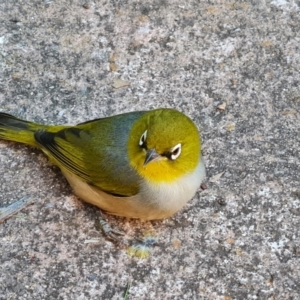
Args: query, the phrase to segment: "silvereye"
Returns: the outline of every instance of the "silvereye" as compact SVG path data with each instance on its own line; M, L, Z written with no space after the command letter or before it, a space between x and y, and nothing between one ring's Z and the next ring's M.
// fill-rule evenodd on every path
M0 113L0 138L23 143L39 148L47 155L51 162L59 167L78 197L112 214L127 217L149 220L169 217L182 208L188 200L192 198L205 176L205 168L201 154L201 143L199 134L196 126L187 116L173 109L157 109L150 111L131 112L81 123L75 126L54 126L42 125L22 120L4 113Z

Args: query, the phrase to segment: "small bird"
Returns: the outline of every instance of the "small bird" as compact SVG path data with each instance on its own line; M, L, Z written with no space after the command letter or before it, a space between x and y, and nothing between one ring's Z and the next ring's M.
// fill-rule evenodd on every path
M147 220L167 218L180 210L195 193L205 176L205 168L201 153L201 140L196 126L191 119L177 110L163 108L149 111L131 112L81 123L75 126L61 125L43 125L19 119L9 114L0 113L0 139L8 140L23 143L41 149L53 164L59 167L79 198L98 207L103 210L115 215Z

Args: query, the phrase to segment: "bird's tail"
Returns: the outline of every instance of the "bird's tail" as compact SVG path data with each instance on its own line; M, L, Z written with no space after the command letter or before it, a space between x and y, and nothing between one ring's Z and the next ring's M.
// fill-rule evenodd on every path
M38 124L19 119L11 115L3 113L0 113L0 139L8 140L22 143L30 145L34 147L39 147L39 146L34 137L35 131L40 130L47 129L48 126Z

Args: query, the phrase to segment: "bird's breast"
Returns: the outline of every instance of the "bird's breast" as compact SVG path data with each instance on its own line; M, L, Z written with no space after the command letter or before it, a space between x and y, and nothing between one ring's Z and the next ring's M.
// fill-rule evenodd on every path
M171 216L182 208L194 195L196 191L205 177L205 167L202 158L200 162L194 171L190 173L185 175L178 179L172 182L162 183L153 183L145 181L142 185L139 195L143 200L146 205L153 207L152 212L158 215L152 219L165 218ZM153 217L149 215L149 219Z
M161 219L169 217L182 208L194 195L205 176L205 169L203 161L201 160L196 169L189 174L185 175L171 183L165 183L153 184L143 180L140 186L139 191L136 195L125 197L119 197L106 193L98 188L88 184L72 173L65 170L62 171L72 187L76 195L80 197L81 199L98 207L112 214L132 218L137 218L146 220Z

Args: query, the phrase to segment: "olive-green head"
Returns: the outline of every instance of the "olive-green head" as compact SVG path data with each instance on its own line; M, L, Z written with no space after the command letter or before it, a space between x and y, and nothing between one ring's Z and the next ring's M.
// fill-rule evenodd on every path
M129 160L132 167L146 180L153 183L160 183L173 182L181 177L194 171L199 162L201 142L198 130L192 120L182 113L176 110L170 109L157 109L145 113L135 122L131 130L127 145Z

